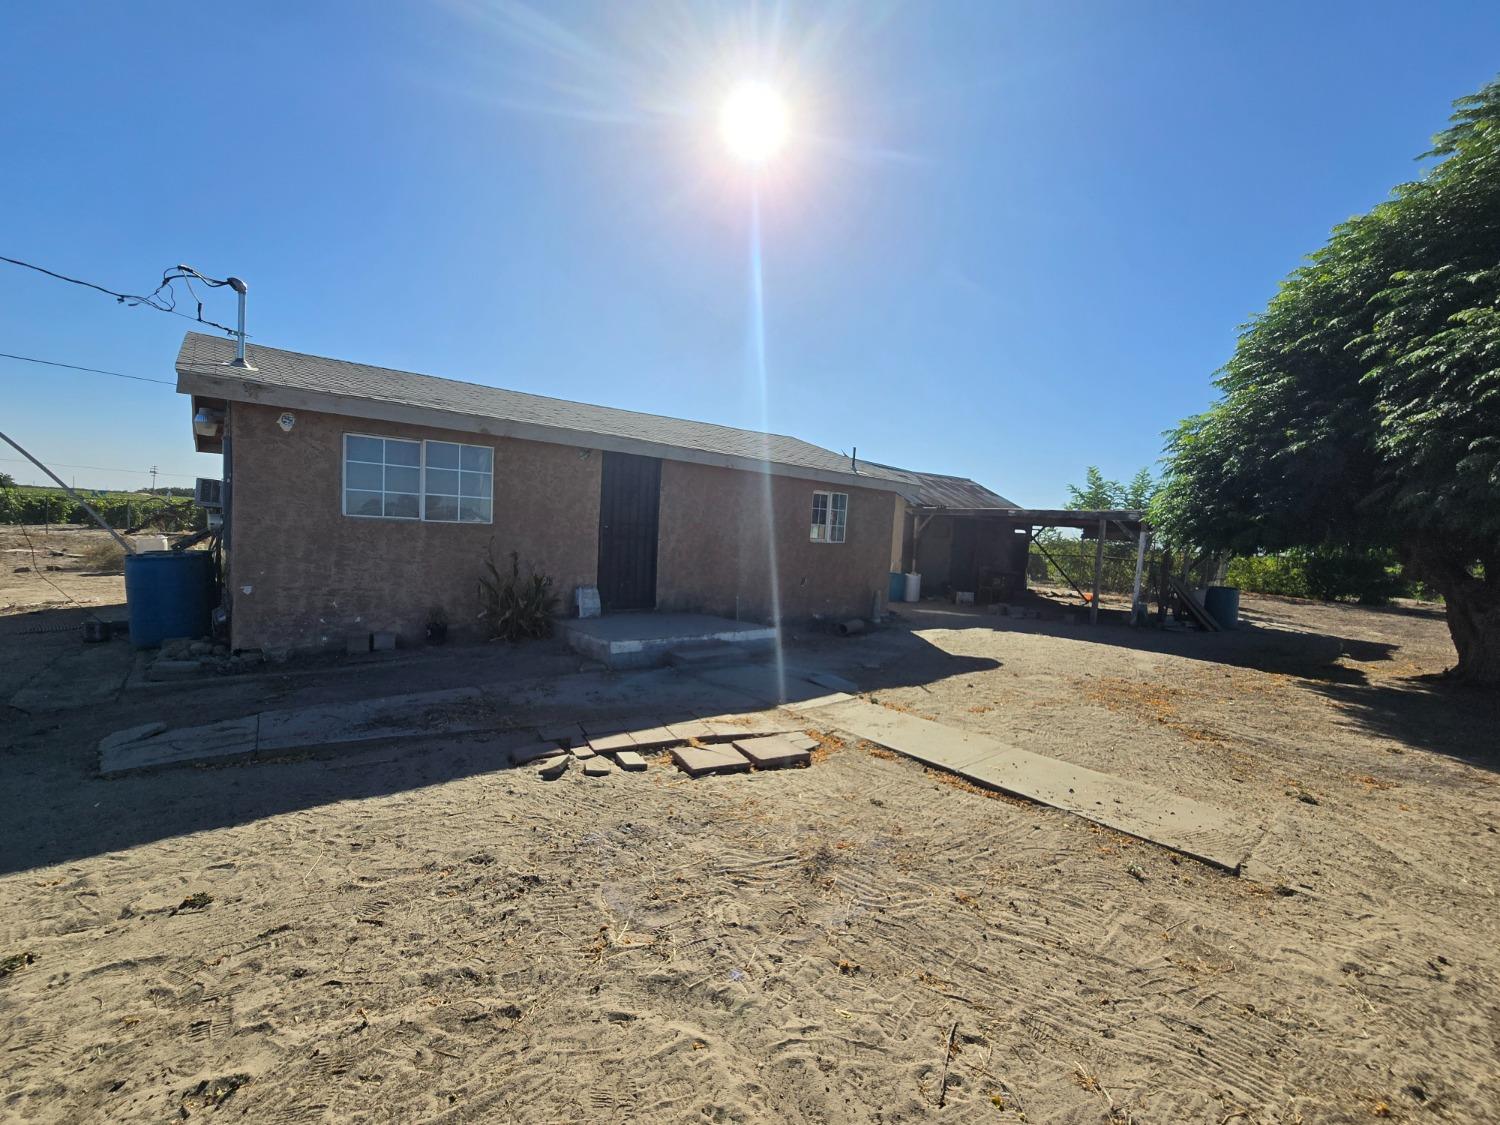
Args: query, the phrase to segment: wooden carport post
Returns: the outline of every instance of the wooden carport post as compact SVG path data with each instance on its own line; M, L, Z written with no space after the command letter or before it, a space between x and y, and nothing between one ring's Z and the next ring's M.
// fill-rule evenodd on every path
M1137 607L1140 602L1142 586L1144 564L1148 541L1148 531L1144 524L1140 528L1138 543L1138 548L1131 603L1130 620L1132 625L1137 624Z
M1107 533L1107 519L1101 518L1099 522L1098 537L1096 544L1094 571L1093 588L1090 611L1090 624L1098 623L1099 603L1101 593L1104 551L1104 546Z

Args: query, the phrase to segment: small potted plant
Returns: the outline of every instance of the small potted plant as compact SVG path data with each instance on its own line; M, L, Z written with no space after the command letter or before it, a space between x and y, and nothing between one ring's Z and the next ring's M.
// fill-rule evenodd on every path
M439 606L430 608L425 629L427 641L431 644L444 644L447 638L448 622L445 610Z

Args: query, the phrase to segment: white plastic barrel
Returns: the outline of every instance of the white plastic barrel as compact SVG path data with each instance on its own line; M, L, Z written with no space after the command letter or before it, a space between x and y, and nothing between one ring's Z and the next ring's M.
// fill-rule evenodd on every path
M905 578L904 601L913 603L920 601L921 577L920 573L906 573Z
M166 535L131 535L130 541L136 552L141 553L157 551L165 551L169 549L169 542Z

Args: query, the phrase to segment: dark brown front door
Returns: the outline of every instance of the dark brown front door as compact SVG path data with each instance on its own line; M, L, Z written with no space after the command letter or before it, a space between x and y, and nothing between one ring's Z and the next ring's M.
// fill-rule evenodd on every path
M599 534L598 587L604 613L655 608L660 474L659 459L612 452L603 453Z

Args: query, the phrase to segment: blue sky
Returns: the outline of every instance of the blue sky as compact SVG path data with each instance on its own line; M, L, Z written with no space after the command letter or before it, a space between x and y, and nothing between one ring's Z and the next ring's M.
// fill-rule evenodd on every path
M250 332L267 344L610 405L752 427L761 421L761 393L748 359L747 256L751 175L723 151L715 120L726 88L750 75L776 83L791 106L793 142L761 175L769 427L866 458L971 476L1024 504L1057 504L1090 462L1121 478L1159 457L1162 431L1211 400L1210 376L1231 352L1237 329L1336 222L1377 202L1405 178L1458 97L1500 70L1500 4L1486 3L1123 3L521 4L465 3L50 4L7 7L0 42L0 253L137 293L178 262L250 282ZM218 459L192 453L187 405L171 388L0 360L0 427L84 485L141 486L154 463L166 485L218 472ZM0 350L166 380L186 322L0 264ZM209 297L206 316L228 322L233 302L224 290ZM37 477L0 448L0 469Z

